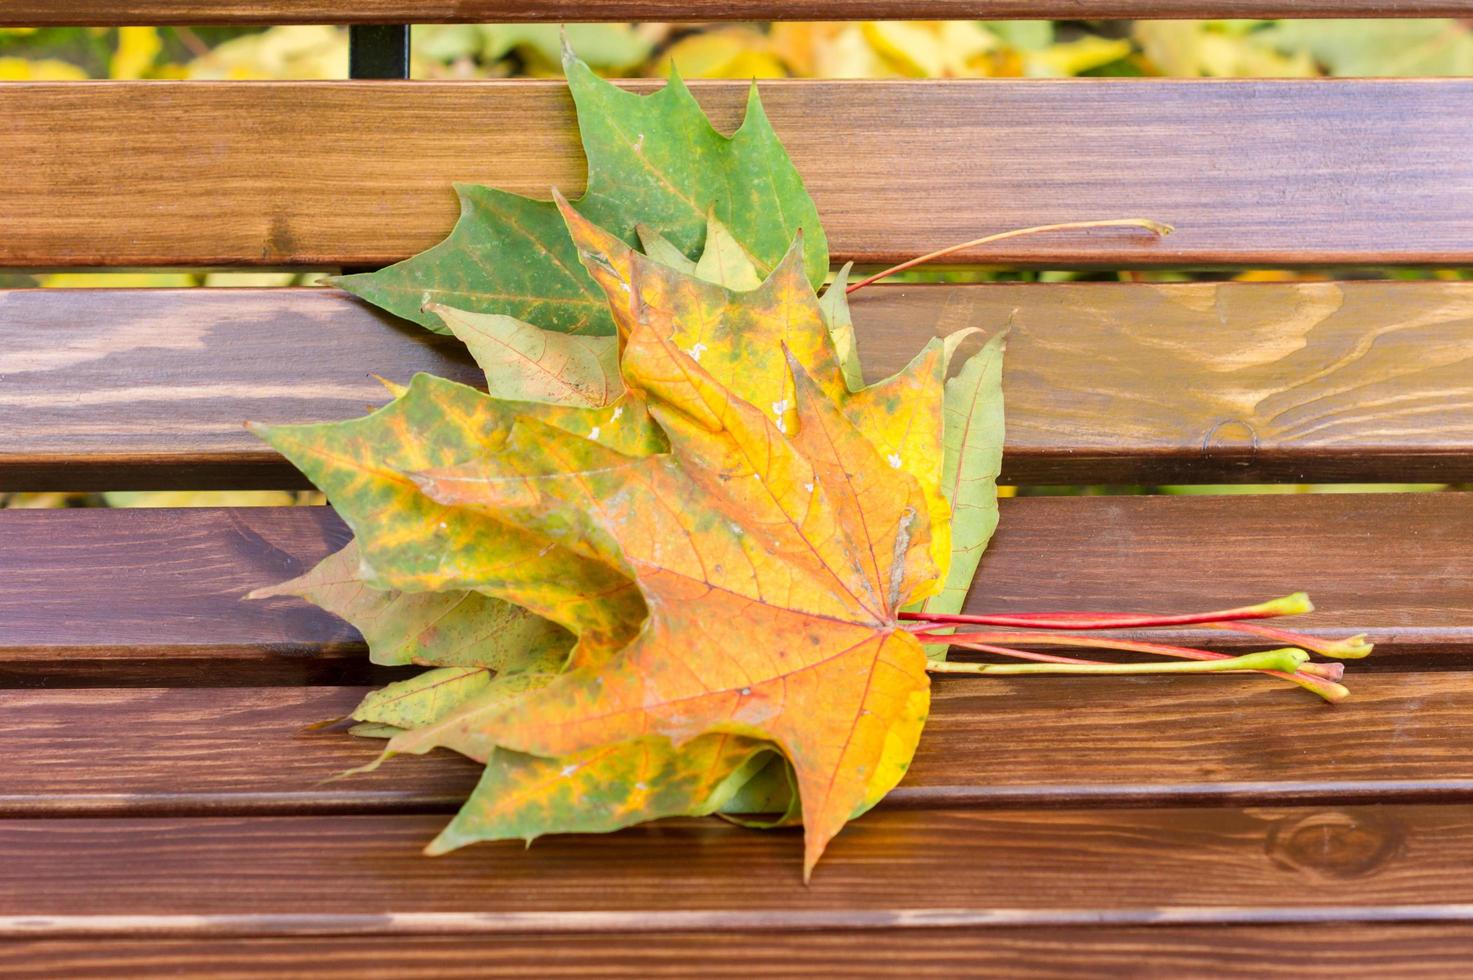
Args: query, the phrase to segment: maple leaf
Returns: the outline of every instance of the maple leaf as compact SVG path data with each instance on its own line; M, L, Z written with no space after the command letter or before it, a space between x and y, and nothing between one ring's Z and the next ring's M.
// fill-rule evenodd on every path
M886 447L886 463L894 468L901 453L919 465L907 468L928 480L928 503L942 526L950 517L937 490L941 466L941 375L956 343L932 343L905 371L872 387L850 392L835 356L831 329L799 265L801 250L793 247L767 280L746 291L723 287L718 280L749 281L755 274L745 253L723 241L730 237L714 218L709 219L707 250L698 263L664 254L673 268L669 274L569 208L566 214L583 260L598 277L619 266L627 273L604 282L610 298L629 301L620 310L659 303L673 338L744 395L770 403L780 429L796 423L795 387L783 348L799 350L825 381L825 397L840 398L854 423L875 427ZM679 747L639 740L554 759L460 748L488 765L485 777L453 825L430 849L437 852L472 841L553 831L598 831L662 816L729 810L795 812L787 763L753 740L690 743ZM513 397L544 394L550 399L596 403L604 398L585 396L595 379L600 391L620 390L622 382L610 383L612 338L593 351L586 339L553 334L509 318L468 313L438 306L432 308L470 347L496 393ZM547 468L546 452L558 442L542 436L519 440L515 426L483 464L494 454L503 472L534 473ZM393 703L423 719L429 707L446 704L439 684L393 692ZM545 793L530 791L536 785L563 797L601 801L598 807L548 806ZM398 741L395 751L414 751L433 742L432 730ZM760 754L763 779L726 781L736 772L746 773ZM382 737L397 731L382 725L359 732ZM645 230L645 241L659 250L659 235ZM451 507L451 513L487 512L487 508ZM719 261L707 261L712 249L725 250ZM385 721L381 716L358 713L359 719ZM527 522L502 508L502 518ZM356 448L345 455L368 459Z
M846 292L849 274L854 265L850 262L841 267L819 300L819 309L828 330L844 379L849 390L856 391L864 387L863 371L858 351L856 334Z
M879 444L886 459L897 459L927 488L934 515L951 517L950 555L944 556L947 539L938 535L932 546L948 570L941 592L924 600L919 609L940 613L960 612L982 556L998 521L996 478L1000 469L1003 438L1001 359L1006 333L995 334L944 383L943 416L926 418L931 393L924 387L947 375L960 344L979 331L970 327L947 336L937 361L930 346L899 374L869 387L865 383L846 288L852 263L842 267L816 304L847 392L838 392L849 418ZM723 377L746 393L764 352L776 340L787 342L806 326L812 338L813 310L801 294L771 295L786 268L781 264L769 282L755 284L755 270L736 249L722 245L722 230L714 223L707 236L707 255L714 246L726 252L719 260L691 262L650 229L640 229L647 256L675 271L722 285L769 291L748 297L749 304L769 307L768 325L779 321L781 333L748 320L729 329L747 340ZM608 255L603 249L619 251L622 242L576 221L572 233L588 263L590 255L612 300L637 278L643 288L651 276L634 274L631 260ZM709 338L685 333L686 348L704 354ZM945 657L945 644L928 646L930 656Z
M685 84L673 70L665 87L647 96L627 92L602 79L565 48L564 65L588 164L587 190L576 206L592 220L633 243L638 223L657 228L677 252L693 256L702 243L711 215L764 275L784 255L796 232L805 234L804 268L815 288L828 276L828 252L816 209L767 118L754 84L742 125L730 138L716 131ZM446 328L423 307L433 303L475 313L503 314L565 333L612 334L614 326L606 303L580 264L554 204L476 185L456 185L462 212L448 239L425 252L377 272L337 277L330 282L402 317L443 333Z
M1006 334L992 336L983 347L965 362L958 373L945 381L943 401L944 416L941 491L951 510L951 546L950 563L940 591L925 600L920 609L930 613L959 613L974 580L983 553L999 522L996 480L1000 471L1004 436L1004 413L1001 371Z
M411 592L476 590L512 602L553 620L579 636L585 648L618 649L642 611L626 577L616 569L479 510L449 508L426 498L404 473L409 470L448 465L499 449L515 421L525 413L555 419L587 435L600 427L599 436L625 448L650 448L656 444L653 427L644 432L636 420L612 420L617 407L593 410L504 401L442 379L418 374L405 392L386 407L360 420L308 425L258 426L253 429L312 478L354 532L366 581L371 587Z
M580 336L549 331L505 315L476 313L430 303L424 310L435 315L455 337L463 342L486 376L489 393L497 398L596 408L616 403L624 389L617 365L617 339L612 336Z
M1344 696L1337 665L1312 665L1297 647L1236 658L1192 648L1045 633L980 632L979 627L1067 630L1206 623L1345 657L1369 651L1355 638L1334 644L1238 622L1308 609L1299 597L1188 618L1067 613L1018 618L956 615L996 519L995 487L1002 436L999 334L948 380L951 361L975 328L932 341L895 375L866 386L847 299L847 266L820 299L828 255L811 205L752 93L746 122L732 139L716 134L678 78L649 98L614 90L572 59L567 62L591 173L581 202L536 202L480 187L461 190L468 211L448 241L413 261L345 284L464 342L486 375L486 392L419 375L383 409L351 422L257 429L321 487L358 536L306 576L257 595L301 595L359 625L377 662L444 665L368 695L353 713L356 734L390 739L383 757L446 745L486 765L480 784L428 851L437 854L473 841L564 831L603 831L675 814L778 813L753 825L804 823L806 878L832 836L897 784L914 753L929 703L928 670L976 674L1270 671L1334 700ZM1187 663L1105 663L1003 646L1007 644L1096 645L1184 659ZM1031 662L998 664L944 662L945 643ZM1145 218L1075 223L1152 227ZM1045 227L991 235L969 245L1040 231Z
M899 457L927 487L933 479L950 517L950 551L941 590L917 607L931 613L959 613L972 584L982 555L998 523L996 479L1000 471L1004 432L1004 411L1000 369L1007 331L994 334L944 382L943 415L938 453L933 429L926 427L921 446L910 440L919 435L884 421L887 413L893 416L894 390L918 365L914 362L908 370L880 385L865 389L847 292L850 264L843 266L818 302L847 386L863 408L851 408L851 417L864 429L895 448L911 441L910 451ZM954 332L943 341L939 373L945 377L961 344L980 332L973 327ZM928 656L945 658L946 645L927 646ZM929 347L917 360L934 351Z
M433 724L476 696L482 694L493 681L494 672L488 668L476 666L450 666L433 669L404 680L394 682L365 696L351 716L356 721L375 726L370 732L375 736L391 737L399 732Z
M767 413L738 397L667 338L672 328L663 311L649 311L661 324L635 321L622 362L627 383L648 392L653 413L670 438L672 452L631 461L607 452L602 465L581 472L519 477L483 460L420 475L419 484L438 501L516 507L530 521L582 527L595 550L611 543L644 594L650 618L631 646L600 667L573 670L508 705L464 708L433 727L390 742L391 750L424 750L430 742L485 756L497 747L551 759L660 735L677 745L720 733L771 742L787 757L796 777L806 835L805 874L843 823L881 798L900 779L913 754L930 700L925 656L918 641L898 624L899 609L934 581L926 501L917 480L890 466L821 391L795 357L790 362L797 428L786 434Z
M767 767L775 753L764 742L739 736L719 735L696 739L678 748L662 738L638 739L552 760L509 751L481 752L469 745L467 754L487 765L481 779L453 821L425 850L435 855L481 840L521 837L529 841L545 832L604 832L665 816L699 816L733 806L745 812L781 811L788 806L785 780L777 786L785 793L779 800L766 781L749 789L755 774ZM482 711L508 703L552 682L563 661L554 648L528 649L520 660L501 659L502 674L481 666L453 666L432 670L368 694L350 716L358 723L350 732L361 737L422 739L437 723L468 703Z
M772 759L771 747L750 739L695 742L677 747L643 739L556 759L537 759L503 751L495 756L460 747L489 766L481 785L447 833L431 849L435 852L473 840L532 835L534 831L597 831L672 814L704 814L720 808L789 810L792 797L784 761ZM773 416L781 426L797 421L791 370L783 355L784 345L797 349L822 369L831 396L845 391L816 299L798 264L800 251L792 248L767 281L748 293L701 281L700 268L713 278L743 279L755 275L745 254L722 241L729 236L713 217L707 235L708 248L726 249L720 261L682 264L690 272L649 278L638 294L640 302L674 296L682 299L667 315L678 341L703 353L723 378L768 400L780 395L790 405ZM433 308L471 347L497 393L526 396L529 380L541 384L554 374L555 384L542 389L557 399L578 398L588 385L566 383L564 376L605 378L610 347L589 358L582 339L549 333L511 319ZM488 447L482 465L525 474L549 468L548 449L561 444L544 433L520 440L515 426L494 449ZM938 423L940 386L934 355L926 372L914 373L915 380L934 383L933 397L876 386L885 396L871 404L857 395L855 403L861 416L883 402L891 415L908 420L913 414L896 410L908 401L931 404ZM422 719L446 701L441 686L433 684L393 692L392 703ZM600 801L599 807L547 806L544 793L529 791L535 785ZM597 270L612 262L650 264L619 242L616 255L584 253L584 260ZM610 236L568 210L569 221L576 220L575 235L602 242ZM428 744L428 734L396 743L397 752ZM910 445L908 452L940 455L939 427L934 446ZM749 778L753 767L767 770L764 782L748 791ZM494 510L515 523L527 523L503 508L479 508L481 514ZM396 731L380 724L361 733L382 736ZM382 715L360 712L354 717L383 723ZM340 455L372 461L356 447ZM914 426L904 423L893 430L901 438ZM694 333L679 326L698 321L704 326ZM588 449L563 442L563 453ZM643 778L624 779L631 772L643 773ZM451 513L471 512L452 504Z
M369 544L366 557L356 540L302 577L252 593L248 599L290 595L306 598L358 627L376 663L470 664L503 669L507 650L540 650L566 636L563 630L521 608L474 590L497 587L484 577L487 554L501 561L508 541L523 554L525 573L556 575L569 556L488 521L485 514L456 515L421 498L416 487L391 465L426 458L456 459L498 445L519 413L529 411L634 453L649 452L664 446L640 399L624 399L613 338L576 337L543 330L506 317L466 313L441 307L433 309L465 342L486 375L490 396L424 375L408 388L384 381L396 401L388 408L352 422L310 426L253 426L254 431L283 450L314 477ZM638 602L629 604L631 590L622 587L587 609L581 623L596 620L602 638L585 637L585 657L601 643L610 651L622 643L618 617L643 615ZM546 396L546 406L517 404ZM452 524L471 537L448 533ZM369 559L387 569L378 574Z
M374 588L366 583L356 541L350 543L299 578L252 592L247 598L257 599L281 596L302 597L356 626L368 645L372 662L384 665L417 664L505 669L547 652L561 662L572 645L572 637L565 630L519 606L474 591L404 592Z
M773 754L770 747L759 740L723 733L698 736L677 747L662 736L633 739L554 759L500 749L490 758L480 782L452 821L425 849L428 855L442 854L470 843L491 839L520 838L529 841L549 831L603 833L666 816L705 816L726 808Z
M809 368L825 397L838 403L850 422L865 432L887 463L919 480L931 517L933 558L946 573L951 588L929 608L945 613L959 610L996 520L995 481L1003 444L1000 375L1001 336L990 341L950 383L944 380L960 343L979 332L969 328L928 344L902 371L865 387L843 287L847 268L820 300L808 285L800 268L801 245L796 242L768 278L752 290L735 290L641 254L561 201L572 238L592 276L603 288L620 329L627 334L648 307L660 309L669 326L671 340L701 363L716 379L756 405L767 408L780 431L794 424L793 380L783 353L787 349ZM965 517L959 542L950 536L953 506Z

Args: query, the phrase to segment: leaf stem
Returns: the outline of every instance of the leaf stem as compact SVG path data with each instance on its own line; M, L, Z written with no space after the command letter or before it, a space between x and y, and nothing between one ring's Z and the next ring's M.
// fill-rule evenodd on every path
M928 663L928 671L941 673L987 674L1008 676L1053 674L1066 675L1130 675L1272 670L1293 673L1308 659L1308 654L1294 647L1208 661L1176 661L1156 663L1039 663L983 664L945 661Z
M934 251L899 264L848 286L845 294L850 294L879 280L956 252L1008 239L1055 231L1110 227L1126 227L1143 228L1163 237L1174 230L1171 226L1150 219L1138 218L1115 219L1069 222L1028 227L990 235Z
M1101 638L1019 633L963 633L959 634L917 634L917 639L923 642L949 643L960 648L1033 661L1063 663L1101 663L1033 652L997 645L997 641L1020 642L1141 652L1190 660L1219 662L1233 658L1228 654L1194 648L1163 644L1124 641ZM1338 682L1343 673L1343 665L1310 663L1305 661L1295 671L1263 670L1266 674L1291 682L1332 703L1344 700L1350 692Z
M983 642L963 642L952 644L968 650L988 653L1036 662L1057 663L1096 664L1105 662L1068 657L1034 651L1028 651ZM932 637L927 641L947 642L950 638Z
M1214 622L1203 625L1207 628L1211 628L1244 633L1298 646L1322 656L1338 659L1363 659L1372 652L1374 645L1368 642L1364 633L1338 640L1326 640L1296 632L1242 622Z
M1205 613L1168 615L1079 612L974 615L915 612L900 612L899 619L918 622L915 628L924 630L946 625L968 625L1055 630L1090 630L1216 624L1240 620L1261 619L1311 612L1313 608L1306 593L1300 592L1254 605Z
M1103 637L1075 636L1041 633L1016 632L998 633L981 633L933 634L918 634L916 638L922 642L981 643L1016 643L1106 649L1153 654L1193 660L1214 660L1227 658L1231 655L1195 648L1168 644L1123 640Z

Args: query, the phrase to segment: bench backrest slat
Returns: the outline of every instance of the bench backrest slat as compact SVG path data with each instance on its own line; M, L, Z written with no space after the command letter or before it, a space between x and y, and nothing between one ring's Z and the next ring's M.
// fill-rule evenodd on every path
M1179 232L1162 242L1144 232L1106 231L1015 240L956 260L1052 267L1182 265L1473 264L1473 81L1345 81L985 80L941 82L764 82L764 99L825 219L835 259L886 264L992 231L1051 222L1142 215L1173 221ZM577 194L585 173L565 86L551 82L25 83L0 86L0 159L8 161L0 193L0 267L378 264L403 258L441 239L456 215L451 181L481 182L544 197L552 185ZM710 83L696 89L722 129L735 128L746 96L745 83Z
M853 297L863 356L872 378L898 370L929 337L968 325L993 330L1012 322L1005 378L1008 420L1004 479L1012 482L1075 483L1473 481L1473 283L1104 284L877 287ZM477 372L453 342L431 341L423 331L388 329L382 315L334 290L195 290L0 291L0 318L7 335L0 388L0 489L128 489L183 486L276 487L304 485L297 471L241 427L241 421L288 422L355 417L388 398L370 371L403 383L420 370L475 384Z

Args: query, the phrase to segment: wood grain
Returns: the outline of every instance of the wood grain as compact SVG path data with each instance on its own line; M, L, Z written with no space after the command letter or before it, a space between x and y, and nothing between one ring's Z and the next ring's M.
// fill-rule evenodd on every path
M849 977L995 977L1016 980L1088 976L1155 978L1220 977L1245 980L1321 978L1437 980L1466 975L1473 964L1473 927L1465 923L1379 924L1340 923L1272 926L1198 926L880 929L777 932L766 930L688 933L504 935L493 937L390 937L159 940L150 942L96 937L0 942L0 971L13 980L41 978L204 977L221 980L275 980L283 976L440 980L534 976L545 978L628 977L807 978L822 974Z
M1466 264L1473 259L1473 156L1473 80L1088 80L1043 81L847 82L778 81L762 85L769 114L815 198L836 258L888 263L999 230L1043 223L1143 214L1178 226L1164 242L1134 230L1027 238L956 258L1002 264L1121 267L1196 264ZM440 240L456 216L451 181L481 182L543 196L553 184L574 195L585 175L562 82L150 82L13 83L0 90L0 157L9 163L0 192L0 265L21 267L171 265L377 265L402 258ZM734 129L746 97L746 84L715 82L696 87L721 129Z
M1330 708L1295 689L1256 678L1016 679L948 679L938 684L927 730L906 779L880 804L886 808L1131 806L1473 802L1473 672L1355 673L1352 701ZM372 761L382 744L337 730L305 732L306 726L349 713L369 688L246 688L14 691L6 693L7 751L0 759L0 817L192 816L452 812L473 788L481 767L448 751L395 760L375 771L324 785L322 779Z
M1464 16L1470 10L1465 0L1147 0L911 0L680 0L435 0L359 0L349 7L332 0L9 0L0 12L0 26L176 24L180 25L316 23L590 21L655 20L659 21L1007 18L1047 18L1051 19L1167 17L1218 18Z
M1005 479L1012 482L1473 481L1473 283L1352 282L1281 284L1077 284L875 287L852 297L869 376L892 374L930 337L966 326L1011 327L1005 369L1008 433ZM394 320L337 291L316 289L204 290L0 290L0 490L305 486L297 471L244 430L241 421L315 421L358 416L387 397L370 371L403 381L420 370L474 383L477 371L453 342Z
M711 819L661 821L606 836L546 836L527 849L520 841L477 845L431 861L420 850L446 819L438 815L146 819L12 820L0 823L0 936L31 939L94 936L141 939L291 935L462 935L690 931L736 932L860 928L1116 925L1368 921L1469 921L1473 916L1473 805L1045 810L877 810L852 823L831 844L809 888L801 883L801 841L795 833L760 833Z
M1026 498L1003 501L1001 526L983 562L967 608L976 611L1083 609L1198 610L1207 602L1232 605L1308 588L1322 609L1297 624L1332 634L1365 632L1381 646L1368 664L1373 670L1427 664L1449 669L1473 665L1473 508L1468 494L1174 497ZM300 663L329 657L328 683L352 683L366 664L351 628L295 599L243 602L245 592L297 575L345 540L346 530L326 508L176 510L0 511L0 666L7 683L170 686L301 683ZM1243 649L1241 634L1192 636L1225 649Z

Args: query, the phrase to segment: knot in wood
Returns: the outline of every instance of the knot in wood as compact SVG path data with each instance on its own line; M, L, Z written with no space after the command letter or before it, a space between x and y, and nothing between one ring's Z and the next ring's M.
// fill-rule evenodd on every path
M1269 834L1266 846L1269 857L1281 866L1312 872L1332 878L1355 878L1370 875L1402 850L1403 834L1395 824L1383 817L1371 815L1352 815L1337 811L1327 811L1299 818L1291 818L1276 824Z
M1202 456L1214 455L1226 452L1236 455L1245 454L1251 457L1257 452L1259 445L1259 435L1252 423L1242 419L1225 419L1217 422L1205 435L1202 444Z

